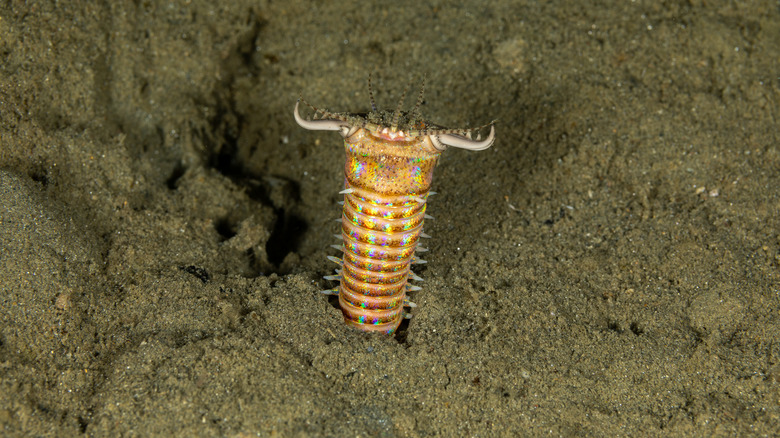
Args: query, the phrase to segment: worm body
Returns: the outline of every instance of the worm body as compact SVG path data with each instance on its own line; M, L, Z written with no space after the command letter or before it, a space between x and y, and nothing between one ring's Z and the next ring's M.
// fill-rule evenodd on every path
M305 129L338 131L344 138L346 154L344 204L341 219L341 245L335 246L343 252L342 258L328 257L342 267L325 279L341 281L337 288L323 292L338 295L345 322L361 330L394 333L404 317L404 306L415 307L406 297L407 292L420 290L408 280L422 280L410 270L412 264L426 263L414 254L425 250L417 246L420 237L429 237L423 233L426 206L434 168L442 151L450 146L473 150L482 150L492 146L496 131L491 123L489 136L484 140L473 140L470 133L487 126L471 129L441 129L422 120L419 111L423 96L423 86L413 111L401 111L405 93L394 112L376 110L369 78L369 94L373 111L365 115L333 113L306 104L322 117L318 120L304 120L299 113L299 100L294 109L295 120Z

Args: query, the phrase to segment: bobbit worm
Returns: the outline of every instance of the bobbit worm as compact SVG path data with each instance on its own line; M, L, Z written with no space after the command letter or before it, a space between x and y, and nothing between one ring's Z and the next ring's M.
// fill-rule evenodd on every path
M346 153L344 198L341 222L341 245L332 245L343 252L342 258L328 256L330 260L340 265L335 274L324 279L340 281L339 286L322 292L337 296L346 323L364 331L394 333L402 319L410 316L403 307L417 307L407 297L407 293L421 289L408 282L423 280L411 271L410 265L427 263L415 255L426 250L418 246L419 239L428 237L423 231L423 219L430 218L425 212L434 168L441 153L449 146L475 151L488 149L495 141L494 122L473 129L446 129L425 121L420 114L424 91L424 80L416 104L411 111L402 111L406 89L393 112L377 109L369 76L368 85L371 111L363 114L336 113L314 107L301 98L295 105L294 118L300 126L309 130L337 131L344 139ZM299 111L301 101L315 112L311 119L302 118ZM471 135L488 126L491 130L485 140Z

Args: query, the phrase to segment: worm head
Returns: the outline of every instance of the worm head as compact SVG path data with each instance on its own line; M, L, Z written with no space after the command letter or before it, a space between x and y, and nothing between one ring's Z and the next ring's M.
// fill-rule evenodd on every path
M406 88L394 112L378 110L374 100L370 77L369 78L369 94L372 111L366 114L352 114L334 113L314 107L301 98L294 107L294 116L297 123L305 129L312 130L337 131L346 139L362 129L374 136L390 142L404 142L425 140L439 152L451 147L477 151L486 149L493 145L495 138L494 121L480 127L468 129L446 129L424 121L420 114L420 107L423 101L424 85L423 81L416 104L412 110L407 112L401 110L408 88ZM315 111L311 120L305 119L300 115L299 108L301 101ZM490 126L490 132L483 141L478 133L475 140L472 134Z

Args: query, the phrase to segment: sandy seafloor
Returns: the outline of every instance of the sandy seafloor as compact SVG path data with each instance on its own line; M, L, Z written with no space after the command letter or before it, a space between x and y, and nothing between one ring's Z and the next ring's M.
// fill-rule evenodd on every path
M585 6L580 2L425 2L199 1L5 2L0 7L0 435L11 436L776 436L780 431L780 77L780 9L777 2L702 2L608 1ZM344 147L337 133L304 131L295 124L291 111L300 92L312 103L335 111L361 112L369 108L366 81L371 72L378 104L393 109L405 85L427 75L424 115L440 125L465 128L498 119L496 145L484 152L448 149L436 170L426 232L431 235L413 317L395 336L372 336L346 328L332 299L317 292L335 285L321 277L330 274L343 174Z

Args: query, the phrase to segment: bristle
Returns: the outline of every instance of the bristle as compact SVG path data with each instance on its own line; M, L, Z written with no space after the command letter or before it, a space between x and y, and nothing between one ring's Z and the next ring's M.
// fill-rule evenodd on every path
M343 260L333 256L327 256L327 259L342 266L343 266Z
M373 92L371 79L371 75L369 72L368 81L368 90L371 108L373 113L378 111Z
M415 121L421 118L420 108L423 101L426 77L423 76L420 90L417 101L414 107L410 113L411 118Z
M418 276L412 272L410 272L409 277L410 278L413 280L418 281L424 281L424 279Z
M393 114L393 118L391 124L391 131L396 131L398 127L398 121L400 117L401 111L406 95L411 84L408 84L405 88L400 99L396 108Z
M424 219L427 219L434 220L434 217L430 216L429 214L425 214L424 217Z

